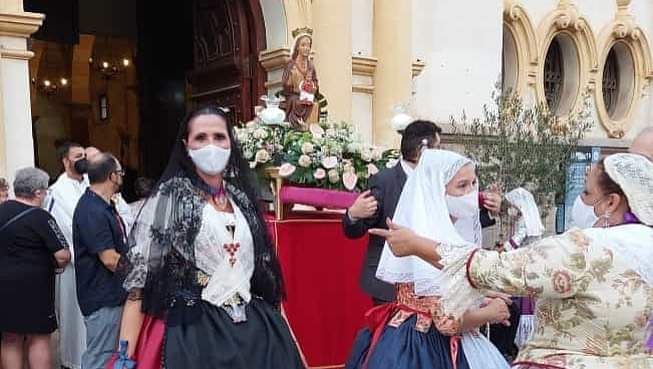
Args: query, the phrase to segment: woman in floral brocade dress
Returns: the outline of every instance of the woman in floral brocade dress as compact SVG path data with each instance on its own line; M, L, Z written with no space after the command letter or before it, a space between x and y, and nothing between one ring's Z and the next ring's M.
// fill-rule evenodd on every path
M580 206L592 207L595 219L594 227L582 230L573 229L560 236L543 239L530 247L502 253L477 249L447 265L437 282L445 285L447 289L443 303L445 313L460 317L481 290L489 289L517 295L537 297L536 310L536 325L532 339L525 344L513 366L520 369L620 369L624 368L643 369L653 368L653 356L651 352L650 321L653 308L653 164L644 157L636 154L615 154L606 158L590 170ZM401 228L392 235L396 239L402 232L403 240L392 243L393 251L400 255L419 255L425 252L431 260L438 260L436 254L446 254L437 246L431 249L409 230Z

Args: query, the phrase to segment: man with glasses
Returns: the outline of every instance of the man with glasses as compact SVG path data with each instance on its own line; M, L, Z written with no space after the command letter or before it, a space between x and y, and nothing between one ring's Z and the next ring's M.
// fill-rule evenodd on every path
M127 227L117 211L112 198L119 192L123 182L124 171L116 158L108 153L98 153L88 158L88 174L90 186L78 202L73 219L73 242L76 258L75 267L77 287L77 296L86 327L87 348L82 357L82 369L103 369L117 345L122 305L126 297L126 293L114 275L120 259L127 253Z

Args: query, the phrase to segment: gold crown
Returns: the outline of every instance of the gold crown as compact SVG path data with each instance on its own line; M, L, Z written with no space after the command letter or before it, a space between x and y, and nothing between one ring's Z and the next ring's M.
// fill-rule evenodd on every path
M299 35L302 34L307 34L310 36L314 35L313 34L313 30L309 27L305 26L307 27L298 28L292 31L292 35L294 39L295 38Z

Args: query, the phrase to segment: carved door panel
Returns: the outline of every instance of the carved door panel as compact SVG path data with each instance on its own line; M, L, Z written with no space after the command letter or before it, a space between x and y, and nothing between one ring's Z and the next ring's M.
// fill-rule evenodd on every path
M253 113L254 99L259 93L260 85L253 77L253 68L257 68L258 43L251 39L257 37L255 32L250 32L249 25L258 20L247 18L255 16L248 12L246 1L240 0L196 0L194 4L194 68L190 74L191 94L193 105L199 105L209 103L216 103L221 106L229 108L233 119L237 122L251 120Z

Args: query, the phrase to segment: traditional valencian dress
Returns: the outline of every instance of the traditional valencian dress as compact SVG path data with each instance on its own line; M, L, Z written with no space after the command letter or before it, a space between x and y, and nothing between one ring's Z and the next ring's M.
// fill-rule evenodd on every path
M620 185L628 197L631 208L640 208L635 214L644 224L626 224L607 228L573 229L560 236L544 239L529 247L502 253L478 249L447 265L437 280L447 291L442 304L446 313L458 318L480 295L478 291L486 289L536 298L534 335L522 348L513 365L518 368L571 369L588 369L653 368L653 355L646 345L648 322L653 311L653 228L653 164L648 163L648 177L644 176L642 181L635 180L634 185L647 190L633 195L617 180L619 173L613 173L610 177ZM627 171L641 164L643 160L626 154L616 154L607 158L605 165L609 175L612 167Z
M251 279L256 270L256 264L269 262L270 256L261 255L257 259L255 243L264 241L265 226L256 216L256 204L252 204L241 190L227 184L226 191L234 213L219 212L208 202L205 192L200 190L194 180L181 175L161 184L157 194L145 203L131 236L129 259L124 285L127 290L143 289L143 311L161 318L166 323L161 358L162 367L170 369L195 368L254 369L305 368L286 322L277 308L252 291Z
M433 266L415 257L394 257L387 244L383 250L376 277L397 286L397 301L376 307L366 313L367 327L359 333L346 366L347 369L468 369L508 369L508 364L492 343L475 329L469 332L461 332L461 322L444 315L441 308L441 293L433 280L440 272ZM463 254L480 242L480 224L477 208L469 219L459 219L454 226L451 220L445 198L445 186L463 166L472 162L458 154L442 150L425 150L414 173L408 180L401 195L393 221L414 231L421 236L438 241L450 257ZM481 307L479 303L470 310Z

